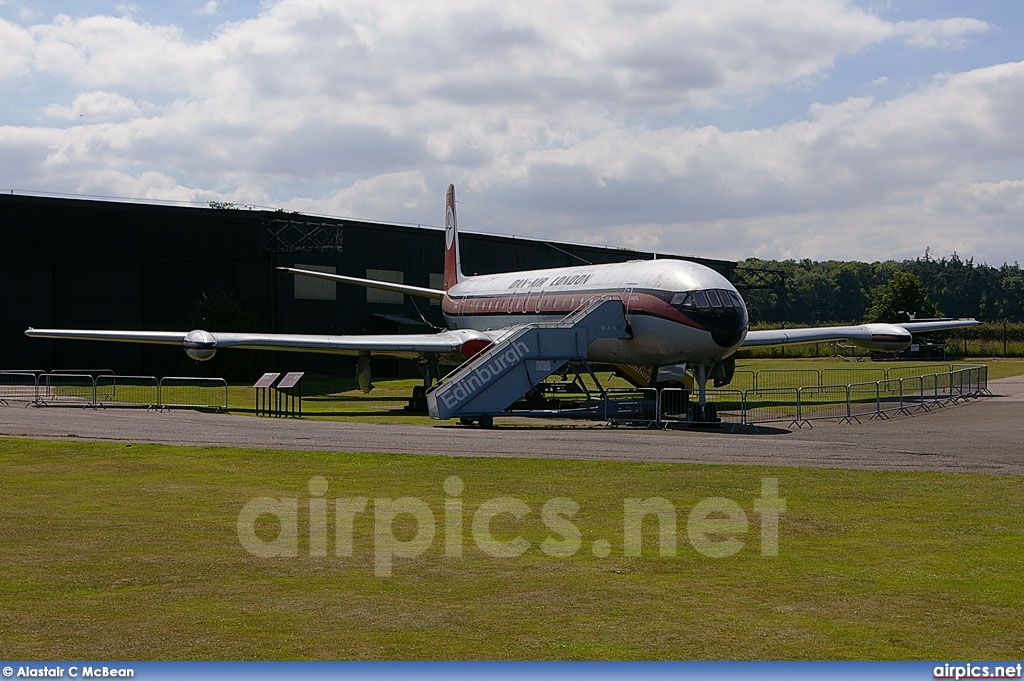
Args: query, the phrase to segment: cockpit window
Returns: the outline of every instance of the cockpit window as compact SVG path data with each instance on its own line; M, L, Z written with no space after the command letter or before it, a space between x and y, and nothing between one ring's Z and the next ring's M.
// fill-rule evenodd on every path
M709 310L721 308L737 308L742 309L743 305L742 300L735 291L720 289L709 289L696 291L675 293L670 301L673 306L701 310Z

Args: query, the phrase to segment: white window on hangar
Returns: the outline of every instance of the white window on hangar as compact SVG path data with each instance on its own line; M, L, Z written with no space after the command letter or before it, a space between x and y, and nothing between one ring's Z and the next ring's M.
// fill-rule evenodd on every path
M395 304L400 305L404 303L404 294L400 292L394 292L381 289L371 288L367 288L367 303L390 304ZM404 283L404 272L392 270L374 269L366 269L366 279L376 280L397 283Z
M337 297L337 282L305 276L293 275L295 300L318 300L335 301ZM335 274L337 267L318 265L295 264L293 268Z

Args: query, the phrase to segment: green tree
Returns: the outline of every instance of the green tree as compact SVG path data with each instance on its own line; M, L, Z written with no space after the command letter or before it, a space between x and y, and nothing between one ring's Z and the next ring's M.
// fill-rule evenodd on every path
M935 304L930 301L919 276L903 271L896 271L886 283L873 289L872 294L872 302L865 315L865 322L908 322L912 316L920 318L935 317L941 314Z

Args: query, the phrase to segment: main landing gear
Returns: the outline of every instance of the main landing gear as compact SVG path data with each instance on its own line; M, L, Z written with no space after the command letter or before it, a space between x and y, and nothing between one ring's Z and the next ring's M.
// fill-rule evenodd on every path
M426 395L427 391L439 377L439 367L435 358L434 360L423 360L419 365L421 375L423 379L422 385L414 386L412 394L404 409L407 413L424 414L428 412L428 407Z

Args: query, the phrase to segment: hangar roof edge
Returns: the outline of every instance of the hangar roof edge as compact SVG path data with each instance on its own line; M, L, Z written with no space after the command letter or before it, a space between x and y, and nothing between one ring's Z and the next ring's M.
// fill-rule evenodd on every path
M268 218L285 218L322 220L334 223L353 226L395 228L405 230L427 230L443 232L443 226L423 223L397 223L311 213L303 213L243 205L228 209L196 205L181 205L185 202L156 202L114 197L68 196L53 194L29 193L16 190L8 190L0 195L0 204L11 203L63 206L86 205L93 208L158 210L167 212L203 214L209 216L209 211L220 211L240 220L257 216L262 220ZM653 257L688 260L734 268L738 263L730 260L662 252L644 251L613 245L572 242L519 235L480 232L460 227L460 234L476 239L486 239L500 241L522 241L566 247L581 247L621 253L634 257L638 254Z

